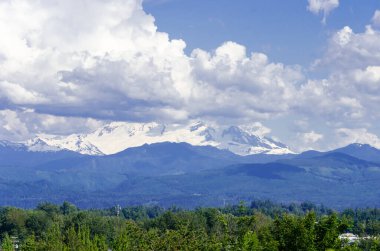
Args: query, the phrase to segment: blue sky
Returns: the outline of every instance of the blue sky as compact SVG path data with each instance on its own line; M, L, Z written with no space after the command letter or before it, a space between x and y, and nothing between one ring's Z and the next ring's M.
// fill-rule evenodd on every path
M298 64L307 65L319 57L326 45L328 37L334 32L347 25L357 32L362 32L371 19L375 10L380 8L380 2L375 0L365 0L361 1L353 0L340 1L339 7L333 10L330 14L325 25L321 24L321 16L314 15L306 9L307 1L299 0L286 1L274 0L259 1L241 0L172 0L162 1L152 0L144 2L144 10L155 17L158 29L168 33L171 38L182 39L187 43L187 54L196 48L202 48L206 50L213 50L226 41L233 41L245 45L249 51L257 51L266 53L272 60L289 64Z
M45 1L5 0L0 3L0 138L21 141L40 133L63 134L88 132L110 121L181 123L198 120L219 124L241 125L260 124L266 134L287 144L295 151L314 149L325 150L355 142L368 143L380 148L379 104L380 96L380 2L376 0L295 0L291 1L275 0L258 1L238 0L89 0Z

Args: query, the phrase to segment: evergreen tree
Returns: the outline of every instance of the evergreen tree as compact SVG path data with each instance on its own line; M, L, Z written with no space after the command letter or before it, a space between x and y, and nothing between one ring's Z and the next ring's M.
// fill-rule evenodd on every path
M340 248L341 244L338 238L339 234L339 223L336 212L334 213L329 216L326 216L321 219L320 220L316 225L316 246L318 250L336 249Z
M1 247L3 251L14 251L15 249L14 250L14 245L12 240L9 236L8 233L5 233L4 238L3 238Z

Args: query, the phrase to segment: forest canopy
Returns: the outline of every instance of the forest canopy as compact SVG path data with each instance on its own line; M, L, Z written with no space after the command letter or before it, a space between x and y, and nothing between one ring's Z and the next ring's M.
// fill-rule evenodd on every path
M165 209L158 206L136 206L123 208L117 207L101 210L80 210L75 205L65 202L61 205L57 205L49 203L41 203L34 209L28 210L11 207L4 207L0 209L0 229L2 250L23 250L74 250L79 251L116 250L264 250L380 250L380 209L348 209L338 212L311 203L291 204L287 205L273 203L269 201L254 201L248 205L243 202L237 205L232 205L221 208L199 208L192 210L185 210L175 207ZM349 232L358 236L358 241L349 243L349 240L339 238L340 234Z

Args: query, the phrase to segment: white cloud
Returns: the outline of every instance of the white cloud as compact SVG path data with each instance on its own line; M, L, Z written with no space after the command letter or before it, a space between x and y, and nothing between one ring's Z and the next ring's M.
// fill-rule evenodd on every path
M361 91L370 95L374 95L372 94L379 95L380 93L380 65L378 66L369 66L364 69L365 70L358 69L353 72L353 77L357 87Z
M374 26L380 26L380 10L376 10L372 18L372 22Z
M368 25L364 32L356 33L349 27L344 27L331 36L324 56L315 62L313 70L327 72L322 78L307 79L302 67L273 62L263 53L250 53L245 46L231 41L224 43L213 51L196 49L189 55L184 54L186 43L181 40L170 39L167 33L157 31L153 17L143 11L141 0L28 1L24 0L2 0L0 4L0 34L8 34L0 39L0 113L0 137L24 138L37 133L70 133L90 130L108 120L179 122L191 119L200 119L235 124L248 124L255 133L266 135L272 130L250 122L292 117L301 121L306 121L294 135L301 137L304 146L326 146L329 137L318 129L323 123L333 131L337 128L368 128L380 118L378 107L380 100L380 33L376 29L378 10L372 19L373 27ZM308 9L315 14L323 13L324 18L339 5L339 1L325 1L309 0Z
M291 135L292 137L289 142L287 142L291 148L293 150L297 152L303 152L309 150L320 150L322 145L325 138L324 134L323 133L315 132L317 131L307 129L306 127L310 127L305 125L305 121L303 121L300 126L305 127L298 130L297 131L294 135ZM300 121L299 121L295 121L297 127L298 126ZM319 129L321 128L316 128Z
M43 1L5 0L0 2L0 34L8 34L0 39L0 109L10 111L28 129L19 134L24 136L46 130L68 132L69 129L59 125L71 121L83 123L89 118L97 120L161 121L165 122L180 121L197 118L226 123L249 123L253 120L270 118L288 112L294 99L295 87L304 78L300 67L271 62L265 54L255 53L248 55L245 46L232 42L226 42L210 53L197 48L190 56L184 54L185 42L181 40L170 40L167 33L157 31L153 17L145 13L140 0L125 0ZM259 130L263 135L266 130Z
M380 47L380 32L369 25L363 32L354 32L350 27L346 26L334 33L330 39L325 53L322 58L317 60L312 69L317 75L325 77L306 80L297 91L297 98L295 104L291 109L291 113L300 121L308 120L308 125L297 126L296 130L301 131L299 134L323 129L324 138L318 141L317 145L311 147L323 150L345 145L360 140L354 135L361 135L366 139L366 143L378 144L373 139L378 130L369 134L368 130L375 130L374 127L380 118L380 113L378 106L380 99ZM340 133L347 132L345 138L334 133L340 128L344 128ZM297 148L299 144L296 140L287 144Z
M380 139L377 135L370 132L365 128L357 128L353 129L345 128L340 128L336 130L337 135L338 135L340 146L344 146L352 143L356 143L369 144L375 147L380 149Z
M353 34L353 30L348 26L345 26L345 27L337 32L333 38L334 42L339 46L343 46L342 47L348 44L351 40Z
M0 133L1 139L12 140L20 140L28 137L29 135L30 137L28 127L25 123L20 120L17 114L17 112L9 110L0 110Z
M301 86L298 92L297 104L292 109L307 116L315 116L324 118L327 122L353 123L353 121L362 119L366 110L362 103L364 102L364 97L358 95L354 85L346 80L350 77L342 76L332 76L327 79L317 80L310 80Z
M339 0L308 0L308 4L307 9L311 12L317 15L321 13L323 13L323 18L322 22L325 23L328 15L331 11L339 6Z
M100 121L89 118L84 118L55 116L46 114L40 114L36 113L32 110L27 109L23 110L13 110L5 109L0 111L0 139L5 139L13 141L21 141L32 138L37 134L46 133L60 135L66 135L74 133L84 133L91 132L103 125L105 122Z
M185 42L181 40L170 40L167 33L158 32L153 17L145 13L140 0L84 1L47 1L5 0L0 3L0 33L9 35L0 40L0 101L5 108L29 108L41 113L63 116L92 117L102 119L146 121L153 120L185 120L191 118L222 118L240 119L265 118L285 112L289 109L289 101L293 100L294 85L303 78L300 68L270 62L266 55L258 53L248 56L245 47L233 42L226 42L211 53L197 49L188 57L184 52Z
M86 1L41 1L7 0L0 3L0 32L5 35L0 42L0 54L2 59L0 63L0 99L6 100L10 106L21 105L35 109L40 112L54 114L138 120L156 118L175 110L176 117L183 118L186 114L183 107L190 95L192 86L189 61L183 50L186 45L182 40L169 40L167 33L157 32L153 17L145 13L139 0Z
M320 79L310 80L301 86L299 94L300 98L298 107L296 109L305 113L309 113L324 117L330 124L334 124L341 127L345 124L349 124L353 127L357 126L361 128L365 124L376 123L380 116L377 106L380 100L380 49L378 45L380 42L380 33L369 26L361 33L356 33L349 27L345 27L333 34L329 42L328 47L324 56L316 62L314 70L321 70L329 73L325 79Z
M323 139L323 135L315 132L313 131L305 133L300 133L299 135L302 141L308 145L312 144L322 139Z
M217 49L214 54L198 49L194 50L191 55L193 71L193 78L196 79L201 88L194 92L194 100L203 100L203 102L194 102L195 108L200 112L195 114L201 116L207 113L216 115L222 110L225 117L234 116L252 118L263 118L274 115L283 113L288 111L291 104L294 99L295 87L299 82L303 80L303 75L299 67L286 66L279 63L270 63L266 55L259 53L254 53L248 57L243 46L232 42L227 42ZM203 110L198 108L197 104L204 106Z
M330 40L324 57L315 63L316 67L324 67L332 72L341 71L346 71L350 69L363 68L373 65L378 65L380 61L380 48L378 45L380 42L380 33L378 30L374 30L371 26L366 26L365 32L359 33L355 33L350 27L346 26L334 34Z
M6 82L8 81L0 81L0 87L1 91L0 96L0 101L1 99L2 98L7 99L14 104L34 104L39 103L41 104L46 102L47 100L38 93L34 91L30 91L24 88L24 87L17 84Z

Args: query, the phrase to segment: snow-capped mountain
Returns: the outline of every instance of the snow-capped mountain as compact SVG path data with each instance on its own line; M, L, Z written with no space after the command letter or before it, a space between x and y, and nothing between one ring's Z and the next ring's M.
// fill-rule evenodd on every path
M56 146L50 145L49 145L44 141L38 137L35 138L31 139L24 143L24 144L29 151L34 152L54 152L62 150L67 150Z
M19 150L23 150L26 149L25 145L21 143L9 142L11 141L5 140L0 140L0 149L6 149L17 150L15 151Z
M142 145L163 142L185 142L197 146L203 146L208 145L216 147L220 149L226 149L240 155L247 155L260 153L271 154L283 154L292 153L288 147L270 138L257 135L250 127L234 126L214 126L208 125L202 122L197 122L186 125L172 124L174 125L168 125L156 123L141 123L113 122L104 126L89 134L75 134L67 136L44 135L40 135L34 141L39 142L43 142L54 149L66 149L78 152L83 154L98 155L107 155L116 153L131 147L137 147Z

